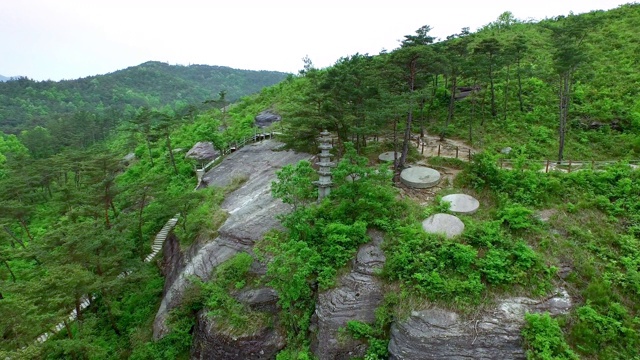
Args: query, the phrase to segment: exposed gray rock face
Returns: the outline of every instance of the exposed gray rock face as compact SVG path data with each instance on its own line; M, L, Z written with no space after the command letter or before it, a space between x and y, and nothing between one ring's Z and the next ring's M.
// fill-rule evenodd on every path
M338 280L337 287L324 292L319 293L313 321L316 332L312 336L312 350L319 359L349 359L363 356L366 351L366 344L361 341L339 333L339 329L346 327L347 321L354 320L370 323L375 322L375 310L383 300L383 294L380 283L374 273L384 265L385 257L380 247L383 237L382 233L375 231L369 231L369 235L373 240L369 243L361 246L352 264L352 270Z
M211 142L198 142L186 153L185 157L193 159L200 161L205 161L212 160L218 156L219 156L220 152L216 150Z
M183 269L185 265L185 254L181 252L179 241L173 232L170 232L163 244L163 256L160 267L165 280L164 292L168 291L168 286L173 283L179 274Z
M276 355L286 344L286 334L281 326L274 326L269 324L261 328L254 334L242 336L232 336L222 333L217 329L214 321L202 310L198 315L191 355L192 359L212 360L221 359L273 359ZM268 312L274 315L277 311L278 296L274 290L269 288L262 288L243 291L235 295L236 299L248 305L254 310Z
M437 308L433 308L421 311L414 311L408 319L392 325L389 347L390 359L404 360L433 359L525 359L524 352L522 348L521 329L524 323L524 316L526 312L535 313L549 312L552 316L567 313L572 305L571 299L565 289L560 289L555 296L541 301L522 297L504 299L490 312L477 319L461 319L457 313Z
M256 126L263 128L268 126L275 122L279 121L281 120L281 116L274 113L268 110L266 110L258 114L255 118L255 122Z
M272 151L282 144L271 140L266 140L260 143L248 145L225 158L221 164L205 174L204 178L209 186L226 186L237 176L248 177L247 181L239 188L227 196L221 207L229 213L229 217L219 230L217 239L201 239L187 252L189 256L184 260L184 267L173 282L164 284L166 290L154 322L154 339L163 338L168 332L165 322L169 311L180 304L185 290L190 284L188 278L194 275L204 280L208 280L213 269L239 252L243 251L250 252L255 241L261 239L265 232L280 225L275 216L284 212L289 208L279 200L272 197L270 191L270 184L275 178L275 171L286 165L304 159L310 159L311 155L284 151Z

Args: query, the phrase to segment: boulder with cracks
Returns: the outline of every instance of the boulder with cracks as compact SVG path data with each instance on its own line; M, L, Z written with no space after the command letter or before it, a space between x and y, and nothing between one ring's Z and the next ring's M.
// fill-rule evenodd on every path
M313 353L320 359L350 359L354 357L362 357L366 351L366 345L363 341L354 339L345 333L341 333L340 329L346 327L348 321L355 320L367 323L375 323L375 310L382 303L383 293L380 281L374 273L383 267L385 257L380 247L383 236L379 231L368 231L372 241L360 247L356 257L352 262L351 271L339 278L335 288L319 293L313 318L313 324L314 332L311 345Z
M552 315L564 314L570 311L572 301L565 289L560 289L553 297L538 301L524 297L508 298L498 302L497 306L490 311L475 319L464 319L454 312L438 308L432 308L421 311L413 311L408 319L392 324L389 348L390 360L444 359L525 359L522 343L521 330L524 324L524 314L529 313L539 313L548 312Z

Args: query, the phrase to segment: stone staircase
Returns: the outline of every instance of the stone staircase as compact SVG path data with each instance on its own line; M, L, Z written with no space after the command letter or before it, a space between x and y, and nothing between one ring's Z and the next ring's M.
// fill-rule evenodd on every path
M145 263L150 262L162 249L164 243L169 233L176 225L179 219L180 214L176 214L174 217L168 220L156 236L152 245L152 251L144 260ZM65 326L65 321L62 321L55 326L52 330L41 335L36 339L36 343L44 343L48 338L62 330ZM78 310L81 312L86 309L94 298L93 296L86 295L81 298L81 302ZM70 312L66 320L69 322L76 320L78 314L76 308ZM122 278L130 274L128 270L118 275L118 278Z
M174 228L177 223L179 218L179 214L176 214L174 217L168 220L160 231L156 236L152 246L152 251L144 260L144 262L149 262L160 252L169 232Z

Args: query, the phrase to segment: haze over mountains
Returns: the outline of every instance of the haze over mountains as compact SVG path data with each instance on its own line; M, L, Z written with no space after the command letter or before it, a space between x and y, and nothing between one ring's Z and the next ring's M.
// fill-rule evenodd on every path
M0 82L8 81L10 78L8 77L6 77L2 75L0 75Z

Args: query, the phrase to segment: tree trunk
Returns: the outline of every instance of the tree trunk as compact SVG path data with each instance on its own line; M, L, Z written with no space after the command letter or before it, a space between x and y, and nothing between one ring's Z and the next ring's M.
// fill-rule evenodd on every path
M497 111L495 101L494 78L493 80L493 67L491 63L492 62L492 58L490 58L489 74L490 80L491 103L491 113L493 118L496 118L497 114Z
M482 93L481 104L480 108L481 107L480 111L482 115L481 122L480 126L484 126L485 118L485 104L486 92L483 91Z
M3 226L4 231L16 242L24 249L26 249L26 247L23 241L19 238L5 225L6 226ZM11 245L13 247L15 247L14 243L12 240Z
M518 58L517 61L517 70L518 90L518 97L520 109L521 112L524 112L524 109L522 95L522 88L521 75L520 62L520 58Z
M469 130L468 128L469 134L469 142L472 143L473 141L472 130L473 130L472 126L474 118L475 118L476 98L477 93L475 89L476 89L477 83L477 79L474 79L474 85L473 87L474 89L471 94L471 100L472 104L471 109L471 115L469 121Z
M426 98L422 97L420 101L420 138L424 138L425 134L424 126L425 124L424 107L426 103Z
M145 138L147 146L150 159L150 160L151 167L154 167L154 163L152 154L151 143L148 137L146 135Z
M73 335L69 324L67 320L63 320L64 325L67 332L68 336L69 339L73 339Z
M394 150L394 167L397 171L398 167L399 164L397 156L397 125L398 121L397 117L394 117L393 137L393 141L394 147L393 152Z
M175 160L172 147L171 148L171 143L169 133L167 132L166 136L167 146L169 151L170 161L176 175L178 175L178 172L177 167L175 163Z
M13 282L15 283L16 281L16 277L9 265L7 261L8 260L3 260L5 266L9 272L11 276Z
M507 117L508 89L510 77L510 65L507 65L506 84L505 83L504 98L504 106L503 113L504 111L503 119L506 123Z
M412 114L412 109L410 106L409 112L407 118L406 127L403 140L403 145L402 152L400 160L398 164L398 169L402 169L405 164L408 152L409 144L411 136Z
M26 231L27 235L32 242L34 239L29 230L26 224L26 223L23 218L18 218L18 221L24 230Z
M564 154L564 150L566 129L566 125L568 112L569 94L570 73L563 73L561 80L561 84L559 98L560 96L559 121L559 141L558 164L562 162Z
M106 308L109 321L111 327L118 336L122 335L118 327L114 316L113 315L111 308L110 303L107 299L106 293L103 288L101 291L102 294L102 298Z
M138 237L139 235L138 244L138 248L139 256L143 259L144 247L143 224L143 212L147 195L148 187L145 186L144 188L141 202L138 215Z
M451 92L449 105L447 118L445 124L445 125L442 130L440 136L440 141L443 141L445 138L447 129L452 119L453 119L455 106L455 90L457 81L457 77L455 75L452 79Z
M83 319L81 309L80 310L81 302L82 298L77 296L76 295L75 307L76 315L76 319L81 322Z

